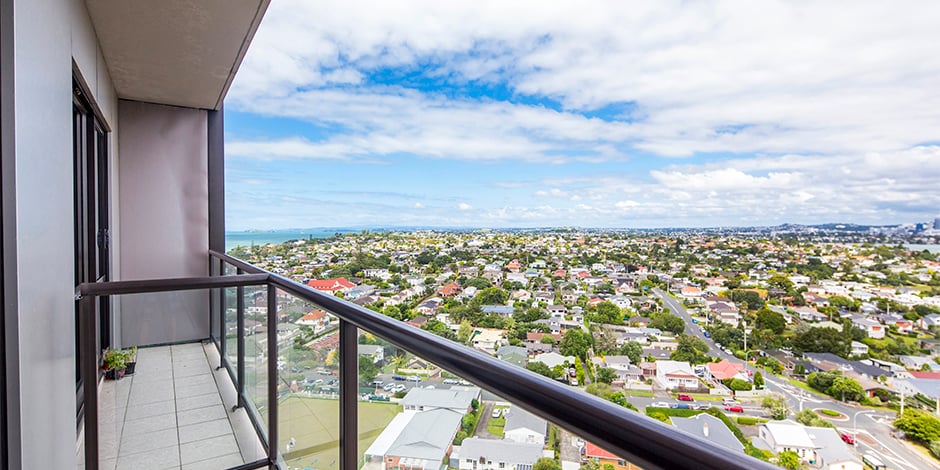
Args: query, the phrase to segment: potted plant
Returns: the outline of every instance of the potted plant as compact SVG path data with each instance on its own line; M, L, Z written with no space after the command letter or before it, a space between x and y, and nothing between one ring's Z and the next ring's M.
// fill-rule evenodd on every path
M127 354L120 350L110 349L106 349L103 354L105 377L110 380L118 380L125 375Z
M121 351L125 354L126 359L125 362L126 362L125 375L134 375L135 371L137 359L137 346L133 346L132 348Z

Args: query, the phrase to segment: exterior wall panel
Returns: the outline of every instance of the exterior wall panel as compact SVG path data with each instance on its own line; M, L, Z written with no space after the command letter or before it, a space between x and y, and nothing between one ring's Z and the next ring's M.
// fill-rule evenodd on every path
M119 191L121 195L119 210L121 238L119 247L121 276L124 280L208 275L208 140L206 111L121 100L119 104L120 150ZM185 293L130 296L122 297L120 318L122 341L124 345L166 343L208 338L208 295L202 291Z

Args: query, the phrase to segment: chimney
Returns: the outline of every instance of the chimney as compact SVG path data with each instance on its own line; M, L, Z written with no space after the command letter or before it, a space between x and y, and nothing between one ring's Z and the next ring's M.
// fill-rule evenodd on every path
M707 423L703 423L703 433L705 437L707 437L709 436L709 432L708 423L706 422Z

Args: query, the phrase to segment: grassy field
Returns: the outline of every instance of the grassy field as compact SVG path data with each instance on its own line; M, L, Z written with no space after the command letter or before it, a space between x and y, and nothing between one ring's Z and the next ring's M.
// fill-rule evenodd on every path
M653 392L645 390L635 390L625 389L624 394L628 396L639 397L647 397L651 398L656 396Z
M291 396L281 401L279 407L279 447L282 452L286 452L285 459L290 466L330 469L338 469L339 435L339 401L335 400ZM392 420L402 409L399 404L358 402L358 417L359 437L358 452L361 459L365 451ZM287 445L293 437L295 445L287 452ZM267 416L262 413L265 420Z

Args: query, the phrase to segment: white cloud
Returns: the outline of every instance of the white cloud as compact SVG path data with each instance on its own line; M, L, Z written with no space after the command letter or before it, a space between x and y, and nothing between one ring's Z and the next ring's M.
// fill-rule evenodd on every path
M345 2L286 0L272 3L238 76L230 98L237 108L288 116L307 115L319 121L346 125L351 133L330 143L361 149L412 149L408 141L433 144L425 154L459 158L492 154L492 158L521 158L563 145L538 145L548 133L561 144L570 139L596 159L619 158L621 154L605 155L599 146L623 143L657 154L680 156L700 152L776 152L830 153L899 150L935 139L940 119L940 99L935 80L940 74L940 57L932 47L940 41L940 3L919 3L915 7L877 2L760 3L663 1L640 5L611 1L587 10L575 2ZM570 112L555 113L533 106L498 104L474 100L453 101L371 84L363 77L383 68L412 71L425 66L425 75L456 83L504 83L512 92L558 100L569 110L593 109L617 103L633 103L634 123L594 123ZM471 144L476 133L484 143L474 151L454 152L457 146ZM505 132L496 132L485 124L488 115Z
M464 203L459 203L457 207L459 210L463 211L467 211L472 209L472 207L470 204Z

